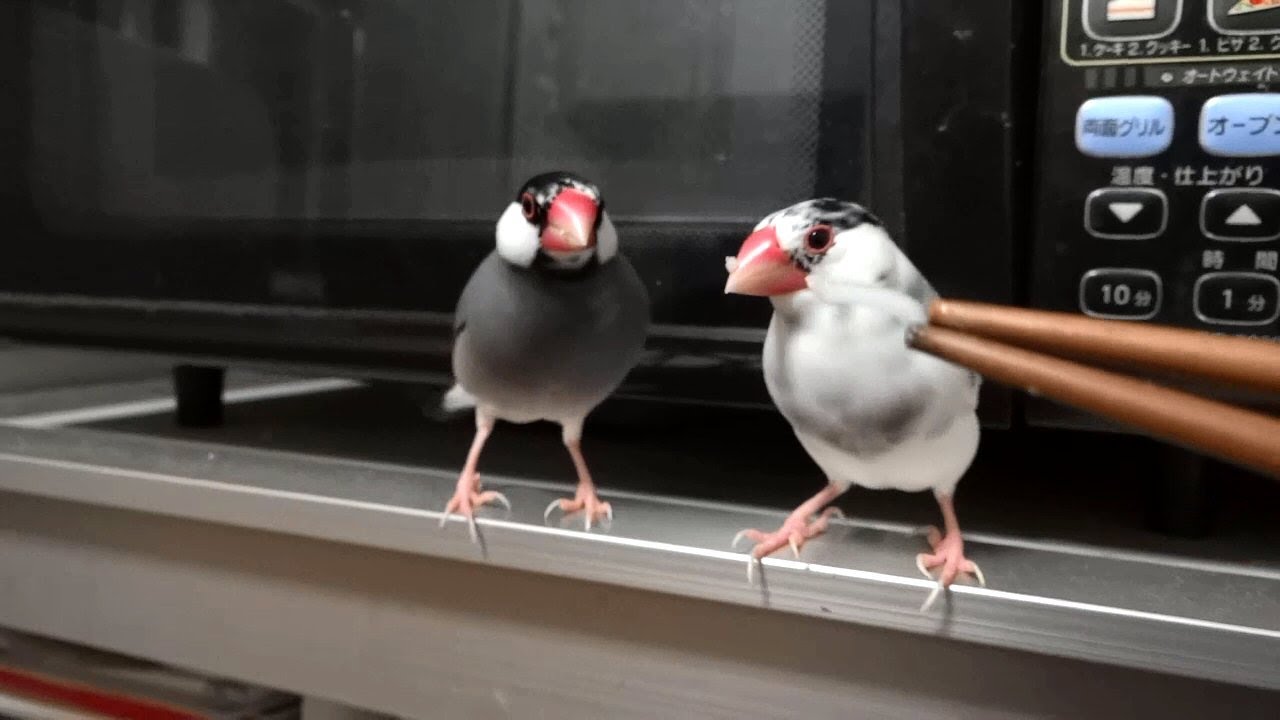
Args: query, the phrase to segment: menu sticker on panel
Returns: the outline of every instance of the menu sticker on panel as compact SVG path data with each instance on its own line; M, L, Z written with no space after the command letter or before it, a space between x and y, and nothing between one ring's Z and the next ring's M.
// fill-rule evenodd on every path
M1118 22L1156 19L1157 0L1108 0L1105 14L1107 22Z
M1208 6L1209 20L1214 29L1222 34L1241 35L1250 35L1280 33L1280 0L1210 0Z
M1103 41L1132 41L1161 38L1171 33L1177 26L1181 18L1183 0L1084 0L1082 21L1086 34L1093 39Z
M1247 72L1235 66L1236 62L1280 59L1280 0L1084 0L1055 0L1061 8L1059 57L1067 64L1075 67L1116 66L1131 72L1134 66L1194 63L1223 63L1224 69L1234 68L1237 80L1226 80L1225 84L1247 84L1256 75L1266 73L1257 69ZM1094 76L1085 80L1088 90L1138 87L1137 83L1127 77L1118 84L1113 72L1113 78ZM1158 84L1168 86L1171 78Z

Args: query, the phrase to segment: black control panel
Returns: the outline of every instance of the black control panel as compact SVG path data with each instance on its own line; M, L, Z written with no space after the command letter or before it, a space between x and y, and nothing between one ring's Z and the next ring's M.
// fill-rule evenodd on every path
M1280 339L1280 0L1050 0L1047 4L1040 107L1031 300L1036 307L1081 312L1092 316L1176 325ZM1030 420L1048 419L1057 409L1031 408Z

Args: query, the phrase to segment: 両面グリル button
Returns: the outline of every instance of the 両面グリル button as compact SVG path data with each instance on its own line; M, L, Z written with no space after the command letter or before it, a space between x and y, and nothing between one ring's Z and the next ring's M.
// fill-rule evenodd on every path
M1082 104L1077 113L1075 128L1076 146L1083 154L1094 157L1118 157L1133 158L1154 156L1164 151L1171 145L1174 126L1174 112L1172 104L1165 98L1157 96L1110 96L1090 99Z

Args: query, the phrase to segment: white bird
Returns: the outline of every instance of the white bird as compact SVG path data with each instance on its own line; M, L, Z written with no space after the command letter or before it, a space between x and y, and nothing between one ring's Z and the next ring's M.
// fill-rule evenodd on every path
M922 611L961 573L972 573L985 585L979 566L966 558L953 500L956 486L976 455L981 430L976 412L980 379L977 374L907 346L906 333L925 318L927 305L938 295L874 216L858 204L825 198L804 201L766 216L725 265L730 272L725 292L770 297L774 310L763 349L764 375L769 394L807 452L827 477L827 486L792 512L777 531L746 530L738 534L755 542L748 571L759 559L789 544L797 557L804 542L824 531L836 507L826 507L855 484L867 488L933 492L941 509L945 532L929 528L931 552L917 555L917 567L932 580L931 570L940 569L937 586Z

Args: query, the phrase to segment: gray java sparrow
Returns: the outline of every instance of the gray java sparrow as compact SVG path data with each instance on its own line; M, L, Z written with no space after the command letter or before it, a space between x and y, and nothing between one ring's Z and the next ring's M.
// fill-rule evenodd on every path
M443 399L446 410L474 408L476 431L465 465L440 524L455 512L464 517L475 540L474 511L492 500L510 505L500 493L481 491L477 465L497 419L520 424L546 420L558 424L578 477L575 497L552 502L544 517L557 507L567 513L584 511L586 529L602 516L612 517L611 505L599 499L580 446L585 418L618 388L642 354L651 318L647 290L627 258L619 252L618 235L598 186L570 172L550 172L533 177L523 185L496 224L496 247L475 270L461 294L456 310L452 359L455 384Z

